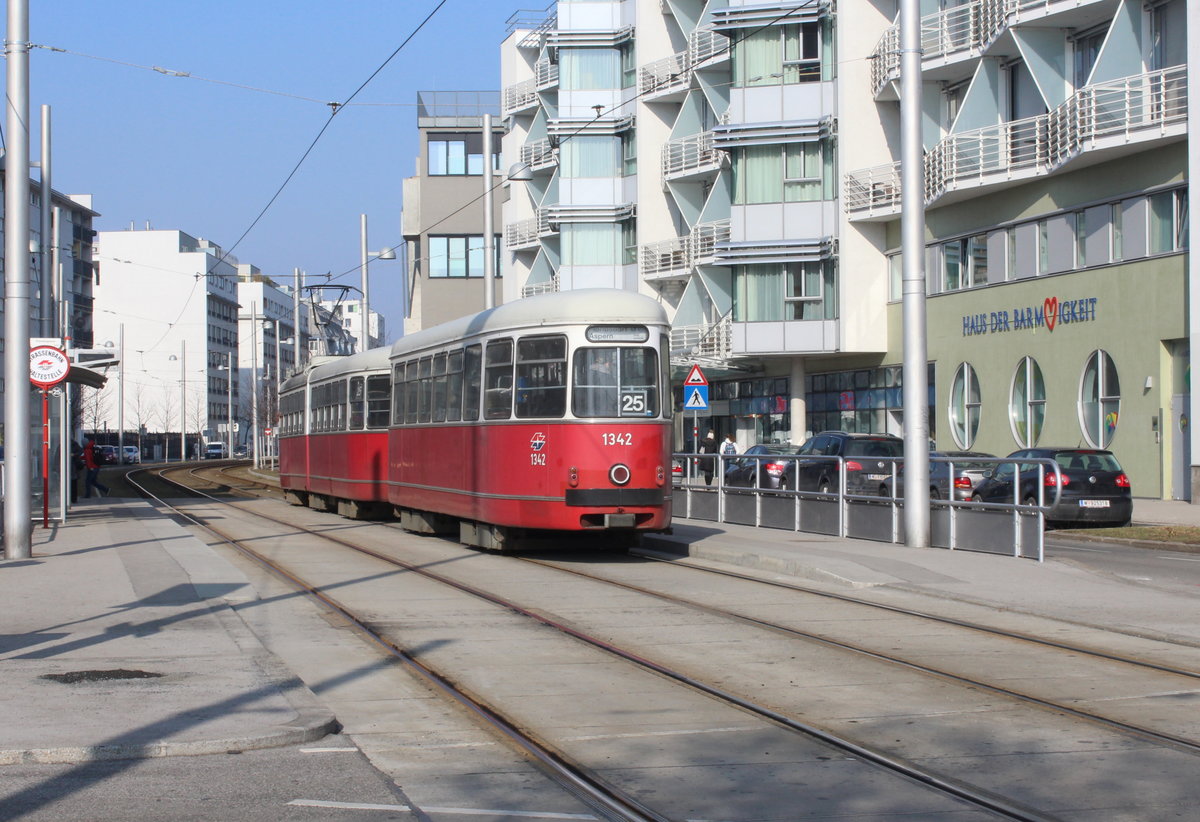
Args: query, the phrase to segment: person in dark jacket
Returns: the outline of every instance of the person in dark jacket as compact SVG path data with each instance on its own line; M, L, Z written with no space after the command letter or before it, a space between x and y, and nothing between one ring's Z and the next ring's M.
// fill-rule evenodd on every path
M88 437L83 449L83 456L86 470L85 493L85 498L91 498L93 488L97 489L97 496L107 496L109 488L99 482L100 458L93 438Z
M714 431L710 430L700 444L698 451L702 454L708 454L715 455L718 451L718 445L716 440ZM711 485L713 478L715 469L716 457L700 457L700 466L705 479L706 485Z
M85 464L82 447L76 439L72 438L70 442L70 453L71 457L70 470L70 485L69 489L70 499L72 503L76 502L78 497L79 482L85 468Z

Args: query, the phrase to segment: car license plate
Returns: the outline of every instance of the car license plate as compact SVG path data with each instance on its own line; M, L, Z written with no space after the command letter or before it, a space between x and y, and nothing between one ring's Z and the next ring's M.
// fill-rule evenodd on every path
M1109 500L1099 500L1083 499L1079 501L1079 506L1087 508L1108 508L1110 504Z
M889 474L871 473L866 475L868 480L875 481L882 481L888 479L891 475Z

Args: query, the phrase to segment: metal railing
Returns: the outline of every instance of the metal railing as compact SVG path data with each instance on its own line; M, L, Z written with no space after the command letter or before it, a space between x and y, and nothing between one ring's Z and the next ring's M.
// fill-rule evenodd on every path
M558 63L552 63L548 60L540 60L535 63L535 83L536 87L539 91L551 88L557 85L559 81L560 69Z
M697 134L669 141L662 148L662 172L666 177L719 169L724 153L714 147L714 135L710 130Z
M728 360L732 354L732 313L730 312L714 323L704 323L699 325L674 327L671 331L671 348L676 351L689 350L689 356L718 361Z
M675 453L672 458L676 513L688 518L897 543L903 542L902 514L903 501L894 494L880 494L880 487L897 489L903 459L898 457L848 457L768 454L742 455ZM1044 561L1045 516L1059 503L1064 482L1061 469L1053 459L972 458L970 462L1014 466L1012 502L986 502L955 499L953 493L931 500L932 545L953 550L976 550ZM1021 498L1021 467L1034 465L1038 498ZM848 482L847 464L867 461L875 462L875 471ZM810 488L798 488L796 479L803 464L809 474L819 475L825 481ZM764 488L761 464L774 463L779 480ZM731 484L747 472L730 470L752 462L753 482ZM947 464L947 477L956 476L954 459L931 456L930 462Z
M643 279L661 278L665 275L673 276L686 275L691 267L688 236L684 236L642 245L639 253L640 271Z
M537 216L525 220L513 222L505 227L505 246L507 250L513 250L529 247L536 246L542 237L551 235L556 233L549 219L547 209L538 209Z
M719 57L728 58L730 54L730 41L728 36L711 29L704 28L693 31L689 37L688 54L692 68L712 58Z
M525 163L533 170L537 170L547 168L557 164L558 156L549 138L539 140L526 143L520 149L520 160Z
M1186 65L1182 65L1082 88L1048 114L949 135L925 155L925 198L928 203L961 184L982 184L992 179L1003 180L1047 174L1105 139L1117 138L1125 143L1141 137L1154 139L1173 127L1186 128L1188 111ZM848 212L895 212L900 206L899 163L893 163L847 173L844 178L844 198Z
M502 113L506 116L538 104L537 88L534 80L526 80L507 87L504 91Z
M689 254L693 265L699 265L711 260L715 254L717 243L729 241L731 234L731 224L729 220L721 220L708 223L700 223L694 226L692 231L689 235Z
M543 294L559 292L558 278L552 277L549 281L532 285L527 285L522 287L521 294L522 298Z
M639 95L648 95L667 89L684 89L689 86L691 78L691 67L688 53L682 52L649 63L639 69Z

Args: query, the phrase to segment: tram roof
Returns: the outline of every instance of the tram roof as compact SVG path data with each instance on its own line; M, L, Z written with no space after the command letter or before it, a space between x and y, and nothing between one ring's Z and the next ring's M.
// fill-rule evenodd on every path
M667 323L667 316L661 305L650 297L634 292L612 288L594 288L552 293L525 298L498 306L480 313L459 318L404 337L393 344L391 351L392 357L403 357L412 352L484 334L524 328L551 327L576 324L632 324L661 325Z
M332 356L315 358L306 370L287 379L281 386L281 390L288 390L302 385L306 382L316 383L345 374L360 374L373 371L388 371L390 348L380 347L368 351L344 356Z

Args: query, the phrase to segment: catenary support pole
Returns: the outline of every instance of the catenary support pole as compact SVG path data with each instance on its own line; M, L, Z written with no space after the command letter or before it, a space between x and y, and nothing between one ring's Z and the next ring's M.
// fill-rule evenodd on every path
M55 289L51 250L56 243L56 238L51 234L52 210L51 111L49 105L41 105L41 118L40 190L41 194L40 215L39 272L41 288L41 296L39 309L40 325L40 337L54 337L54 318L57 298L61 297Z
M924 250L925 213L922 126L921 29L920 0L901 0L900 13L901 87L901 223L902 259L904 458L904 517L907 544L912 547L928 547L930 532L928 384Z
M118 393L117 403L118 437L118 464L123 464L125 459L124 444L124 404L125 373L124 340L124 323L120 323L118 333L118 381L117 385Z
M482 121L483 184L484 190L482 239L483 237L485 309L492 309L495 304L495 271L494 222L493 164L492 149L492 118L490 113L484 113Z
M294 268L293 310L294 314L294 362L293 367L299 369L301 365L301 336L300 297L304 275L299 268Z
M367 228L367 216L364 212L360 217L361 282L361 289L362 295L360 307L361 324L362 328L357 351L366 352L370 347L369 318L369 279L368 268L369 262Z
M186 384L186 338L181 343L180 364L181 362L180 383L181 387L180 398L180 424L181 462L186 461L186 401L187 397Z
M7 10L7 32L5 54L7 62L6 165L4 228L5 272L4 306L6 391L4 398L5 494L4 517L4 545L6 558L13 559L30 558L32 549L31 426L29 367L30 332L29 177L29 42L28 0L9 0Z

